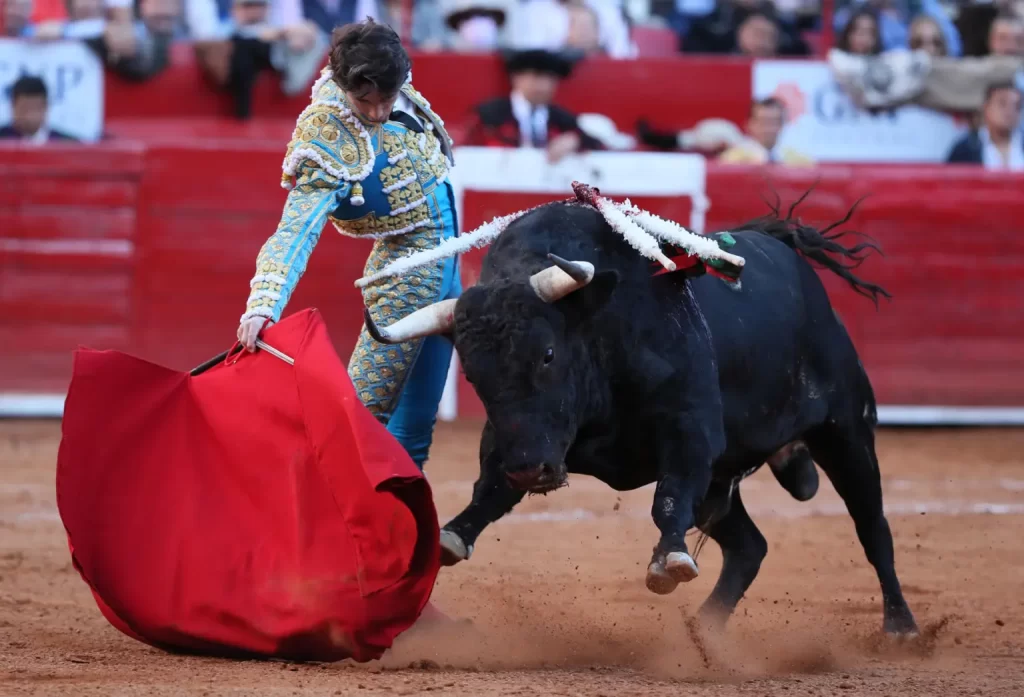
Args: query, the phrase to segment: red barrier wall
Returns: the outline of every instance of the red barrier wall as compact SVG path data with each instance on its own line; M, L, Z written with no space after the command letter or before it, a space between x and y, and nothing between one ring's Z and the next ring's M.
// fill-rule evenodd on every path
M0 147L0 391L63 391L70 374L70 352L77 344L120 349L184 370L228 347L245 301L257 251L276 225L286 193L278 187L279 148L197 147L158 146L36 151ZM708 229L722 229L765 212L759 194L771 195L766 175L788 203L819 179L818 188L800 212L807 222L836 221L859 196L872 194L853 219L856 227L878 238L889 256L864 265L863 274L887 286L896 298L878 309L831 277L825 279L835 303L853 335L882 402L892 404L1014 405L1024 403L1024 285L1024 177L999 176L968 168L824 167L814 171L710 166ZM350 352L360 321L361 298L351 283L360 273L369 244L342 238L327 231L290 306L321 308L340 354ZM496 213L519 209L531 200L518 195L468 194L463 224L467 230ZM686 221L689 201L637 200L660 214ZM467 281L473 281L473 258L467 262ZM472 409L472 401L461 400L460 414Z
M751 65L748 59L732 57L687 57L629 60L593 59L580 64L570 79L561 85L557 100L562 105L577 112L596 111L611 117L625 132L633 132L637 119L642 117L661 127L687 127L706 117L721 117L741 124L747 117L751 93ZM173 65L155 79L139 84L107 75L105 115L115 134L121 133L122 122L136 119L148 119L179 124L191 120L231 115L230 99L206 84L189 51L176 52ZM507 93L508 84L500 58L490 55L427 54L413 55L414 83L443 117L454 126L464 122L472 107L484 100ZM258 83L254 96L254 114L261 119L283 119L291 126L299 112L308 104L308 92L289 99L280 92L279 81L267 73Z

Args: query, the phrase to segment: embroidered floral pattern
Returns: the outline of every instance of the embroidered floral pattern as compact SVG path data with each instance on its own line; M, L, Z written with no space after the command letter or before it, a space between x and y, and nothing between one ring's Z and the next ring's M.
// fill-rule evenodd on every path
M406 377L422 345L423 339L392 345L380 345L363 329L348 365L348 371L360 399L377 418L385 422L389 418ZM436 301L442 288L443 261L434 265L421 267L404 277L366 288L363 293L364 302L374 321L384 326ZM372 272L413 249L426 250L437 244L437 232L428 230L401 236L377 240L363 272Z
M256 274L250 282L250 294L246 310L241 319L257 316L278 319L298 280L304 272L308 257L319 238L328 214L334 206L335 196L339 189L339 181L307 162L301 167L299 183L289 194L277 231L262 247L257 259Z
M367 127L352 111L326 67L312 90L312 102L298 117L282 166L282 185L290 191L277 231L260 251L244 317L280 318L328 218L346 236L377 238L365 268L371 274L412 251L427 251L438 245L451 218L434 189L448 174L439 136L447 139L442 123L416 91L413 101L423 113L428 134L409 134L401 124ZM350 375L363 402L380 420L387 421L423 340L392 346L380 345L363 330L349 364ZM364 301L374 319L386 324L437 301L443 282L444 261L431 265L422 265L406 276L374 284L364 290ZM381 186L369 179L378 176Z

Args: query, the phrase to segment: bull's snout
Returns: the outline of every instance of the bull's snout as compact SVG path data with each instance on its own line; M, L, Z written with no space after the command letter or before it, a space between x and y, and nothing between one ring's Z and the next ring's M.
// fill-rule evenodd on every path
M542 477L543 477L546 469L550 471L550 466L544 464L514 471L507 471L506 474L511 483L521 485L525 488Z
M545 463L535 466L506 471L506 476L513 488L533 492L544 492L556 489L563 485L565 481L565 476L561 469L550 464Z

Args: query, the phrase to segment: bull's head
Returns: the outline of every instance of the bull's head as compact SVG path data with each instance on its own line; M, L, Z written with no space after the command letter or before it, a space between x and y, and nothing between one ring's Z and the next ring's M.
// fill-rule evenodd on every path
M419 310L386 328L379 328L365 315L368 332L381 343L396 343L434 334L452 335L465 373L485 406L494 437L494 455L513 486L539 494L563 486L567 479L565 456L576 435L589 391L595 389L589 355L598 348L588 345L587 323L609 298L618 281L617 271L596 272L589 262L571 262L549 254L554 265L533 275L528 282L497 282L471 287L457 300L443 301Z

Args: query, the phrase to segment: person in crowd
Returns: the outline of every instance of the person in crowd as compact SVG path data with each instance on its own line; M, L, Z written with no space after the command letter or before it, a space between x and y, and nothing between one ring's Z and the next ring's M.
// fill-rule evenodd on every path
M981 126L966 135L954 145L947 159L948 163L981 165L990 170L1024 172L1024 136L1021 131L1022 92L1015 84L1008 82L989 86L981 115Z
M863 8L868 8L874 11L878 19L881 41L881 50L885 51L900 48L906 48L909 44L909 25L913 18L923 14L931 17L940 24L946 40L949 56L961 56L961 42L959 32L945 11L940 0L854 0L850 4L837 10L834 17L833 27L837 35L841 35L853 15Z
M475 108L472 122L466 137L466 145L502 147L532 147L546 149L549 161L556 162L576 151L601 149L601 143L587 134L580 128L575 115L553 103L559 82L569 76L573 63L563 55L542 48L507 52L506 65L512 89L509 95L484 102Z
M511 46L517 49L538 48L561 52L574 52L570 42L589 44L593 40L584 36L589 31L586 24L594 20L586 15L576 6L583 4L598 17L598 41L600 52L609 57L619 59L636 58L638 49L630 36L629 26L619 0L526 0L517 5L511 13L508 31ZM582 55L582 51L576 47L575 52Z
M924 15L920 15L913 20L910 26L909 37L909 46L911 50L923 50L932 57L944 57L948 55L948 48L940 25L931 17Z
M1019 90L1024 88L1024 28L1019 17L1004 7L1001 15L994 7L983 33L976 17L971 20L972 32L969 36L968 57L956 57L951 54L948 44L940 44L934 26L942 24L921 14L913 24L910 36L910 46L914 51L898 50L884 51L871 59L839 50L830 51L828 61L834 77L855 102L869 109L885 109L910 104L941 111L963 114L981 114L989 87L1009 81L1016 81ZM982 34L986 37L984 50L979 51L975 43ZM887 74L887 80L876 79L878 74ZM974 9L978 5L969 5L964 11Z
M2 13L0 13L0 21L2 21L3 32L2 36L8 38L19 38L28 36L33 27L32 17L33 13L33 0L5 0L2 4Z
M303 18L314 23L324 34L329 36L336 27L341 26L368 18L378 20L382 19L383 9L379 0L301 0L301 14Z
M72 137L47 126L47 117L49 109L48 91L44 82L41 78L33 76L23 76L16 81L11 88L12 120L10 124L0 127L0 139L13 140L36 145L56 141L75 141Z
M778 140L785 122L785 105L775 96L752 101L749 117L746 126L747 138L729 148L719 156L718 161L729 164L780 164L792 166L807 166L815 164L811 158L790 148L779 148Z
M507 44L505 31L512 4L507 0L442 0L441 6L446 29L441 44L446 49L462 53L488 53L496 51Z
M836 48L851 54L868 56L880 54L882 48L882 42L878 17L875 11L869 8L863 8L854 13L838 37Z
M759 57L775 56L805 56L810 54L809 46L800 36L795 24L782 22L773 4L764 0L724 0L715 5L713 10L706 15L688 22L685 35L681 36L681 50L686 53L735 53Z
M736 32L736 52L742 55L757 58L768 58L777 56L779 51L780 35L780 27L772 14L760 11L754 11L747 14L738 25Z
M67 40L81 40L105 62L110 70L127 79L142 80L155 76L167 66L169 46L174 27L180 15L180 0L139 0L140 18L134 21L129 14L126 20L118 7L110 10L103 0L68 0L67 20L45 22L31 28L25 35L36 41Z
M1011 12L1006 12L996 16L991 23L988 34L988 55L1020 57L1024 55L1024 18Z
M295 95L308 88L321 65L328 42L327 37L315 23L301 19L301 15L285 13L282 0L260 0L233 0L230 19L225 22L221 30L221 41L204 42L197 50L200 63L209 78L217 85L229 91L233 96L235 117L246 120L252 116L252 93L258 77L263 71L274 71L282 76L282 91L288 95Z
M417 50L426 51L444 50L450 31L445 23L445 18L441 0L415 0L408 4L406 0L382 0L381 9L381 21L387 24L404 36L408 33L408 40Z
M565 46L566 50L573 52L585 57L604 54L604 49L601 43L599 14L592 7L579 1L566 4L569 20Z

